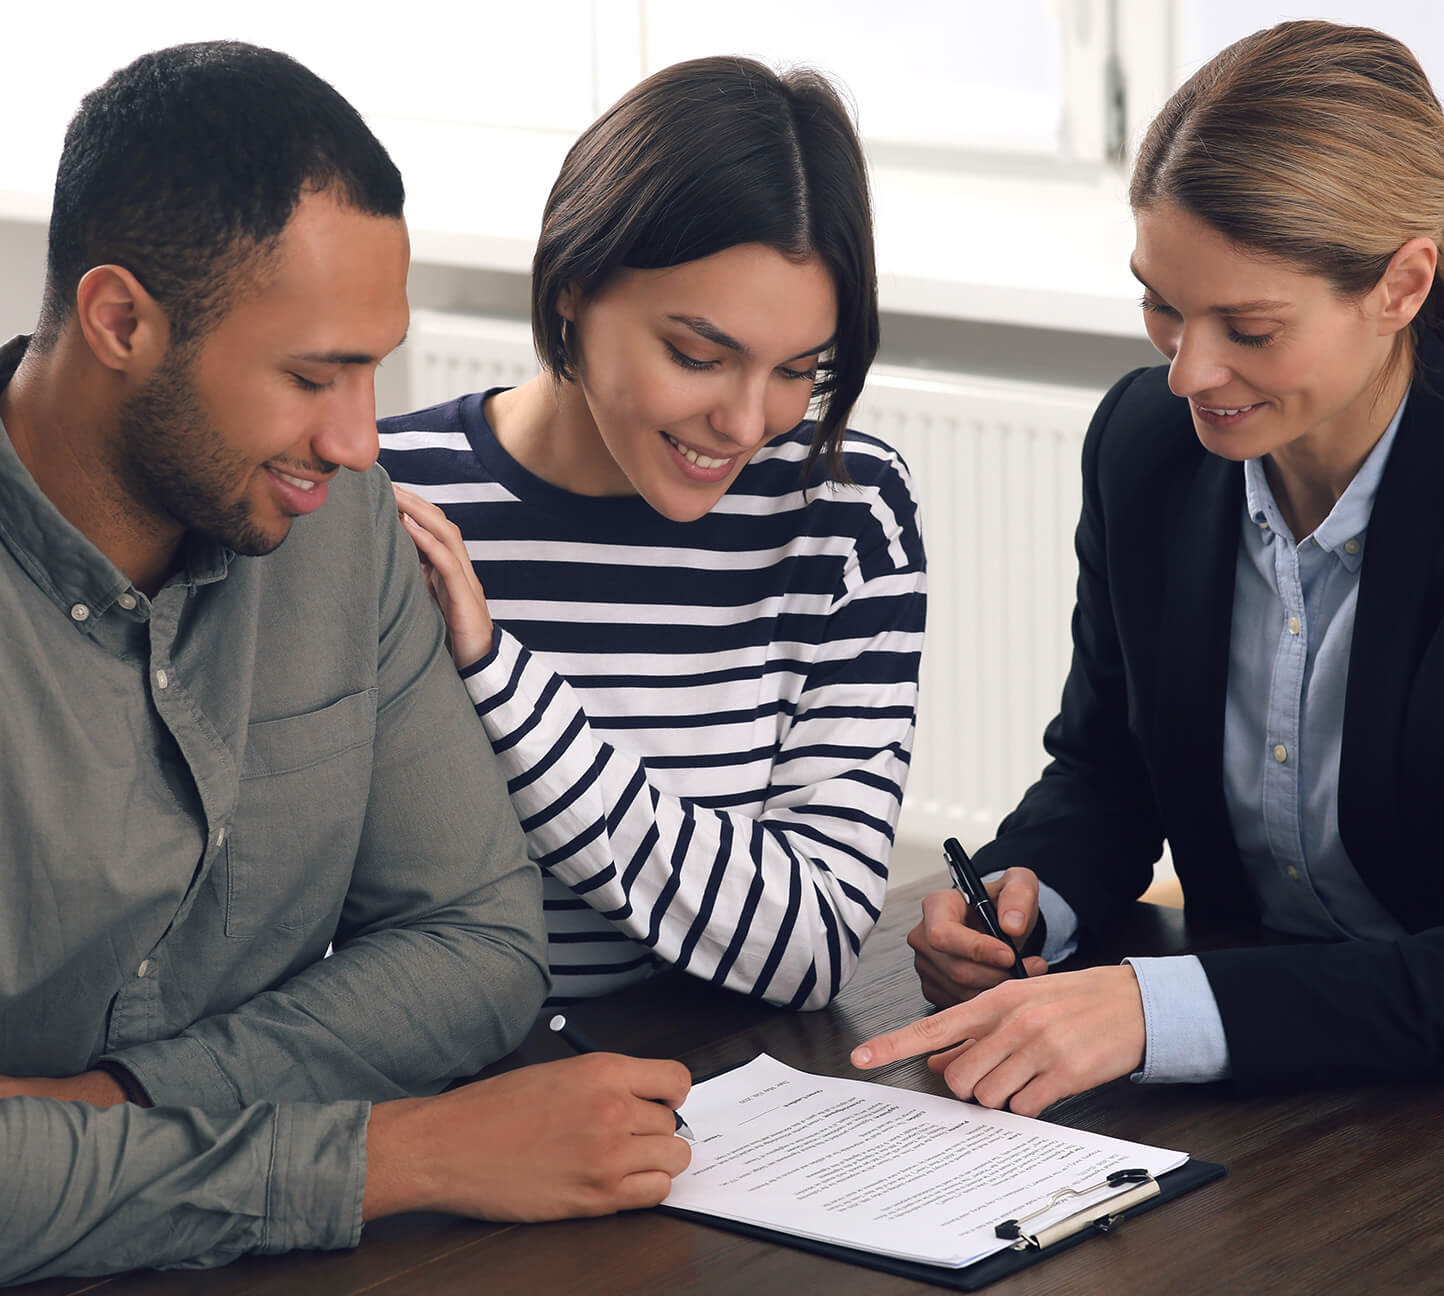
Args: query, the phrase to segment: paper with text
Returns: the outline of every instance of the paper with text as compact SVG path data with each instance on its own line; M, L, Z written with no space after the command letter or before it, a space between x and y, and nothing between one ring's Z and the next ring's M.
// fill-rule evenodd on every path
M1185 1162L1185 1155L926 1094L860 1081L817 1076L793 1069L763 1054L744 1066L694 1086L686 1101L684 1113L696 1136L690 1167L675 1179L665 1205L883 1254L953 1267L965 1265L1008 1246L993 1234L998 1222L1036 1212L1059 1189L1082 1189L1120 1168L1142 1167L1156 1176ZM1055 1220L1109 1195L1108 1191L1067 1199L1037 1225Z

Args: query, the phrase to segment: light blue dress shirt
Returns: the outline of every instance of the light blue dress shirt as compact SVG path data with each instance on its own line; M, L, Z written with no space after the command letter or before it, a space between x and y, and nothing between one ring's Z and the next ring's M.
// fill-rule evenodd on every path
M1404 931L1361 881L1339 836L1338 779L1348 668L1367 525L1407 398L1328 515L1309 537L1295 541L1267 483L1262 458L1244 462L1245 498L1235 578L1224 733L1224 791L1230 822L1263 923L1276 930L1317 940L1398 938ZM1211 1082L1229 1075L1228 1049L1219 1011L1200 961L1193 956L1129 960L1139 981L1146 1022L1146 1060L1134 1080ZM1042 955L1050 964L1069 956L1077 946L1077 917L1062 896L1044 884L1038 901L1049 933Z

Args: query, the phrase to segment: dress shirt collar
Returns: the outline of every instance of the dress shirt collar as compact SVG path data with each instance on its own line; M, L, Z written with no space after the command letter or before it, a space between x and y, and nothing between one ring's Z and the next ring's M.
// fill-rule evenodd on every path
M1381 478L1408 400L1407 391L1387 427L1325 519L1306 540L1311 540L1321 551L1334 553L1348 571L1357 571L1363 560L1364 538ZM1269 486L1261 457L1243 461L1247 515L1261 530L1264 543L1268 543L1275 534L1294 539Z
M78 630L87 631L93 620L118 607L125 615L144 618L148 613L148 599L85 535L65 519L40 488L18 456L0 420L0 541L27 574L72 620ZM210 540L188 534L184 546L181 573L176 577L192 587L224 578L234 552ZM0 390L9 384L30 340L22 334L0 347Z

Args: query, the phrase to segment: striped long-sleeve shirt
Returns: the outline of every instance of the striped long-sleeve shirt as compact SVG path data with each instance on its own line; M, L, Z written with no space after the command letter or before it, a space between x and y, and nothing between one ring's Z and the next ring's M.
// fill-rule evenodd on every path
M691 523L670 522L637 497L583 497L548 484L524 469L496 442L478 394L381 423L382 462L394 479L439 504L464 535L497 628L492 652L462 674L501 763L532 854L542 868L554 1002L612 991L670 962L718 984L793 1007L821 1007L843 986L880 911L911 746L925 609L924 558L908 471L896 452L872 437L849 432L844 450L853 485L799 484L812 425L805 424L758 451L711 513Z

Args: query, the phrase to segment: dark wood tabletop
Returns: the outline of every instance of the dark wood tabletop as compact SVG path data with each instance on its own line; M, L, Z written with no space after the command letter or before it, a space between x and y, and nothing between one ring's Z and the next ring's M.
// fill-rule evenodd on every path
M1054 1293L1444 1293L1444 1134L1438 1081L1323 1090L1303 1095L1238 1099L1224 1086L1136 1086L1124 1080L1053 1106L1048 1120L1182 1151L1228 1166L1223 1178L988 1287L997 1296ZM408 1215L369 1225L356 1251L245 1258L217 1271L140 1272L102 1280L49 1281L25 1289L40 1296L98 1290L110 1296L201 1291L211 1296L269 1293L332 1294L487 1293L786 1296L923 1293L934 1287L648 1210L604 1219L533 1225L498 1225L438 1216ZM748 1060L761 1050L802 1069L845 1076L853 1043L926 1012L904 940L928 883L895 891L848 987L827 1010L801 1014L772 1009L673 974L572 1010L571 1016L594 1038L619 1051L681 1058L699 1077ZM1095 962L1124 953L1163 953L1258 939L1254 931L1190 931L1180 911L1139 904ZM882 1083L942 1093L946 1089L918 1060L875 1072ZM506 1063L518 1065L562 1055L556 1037L539 1028Z

